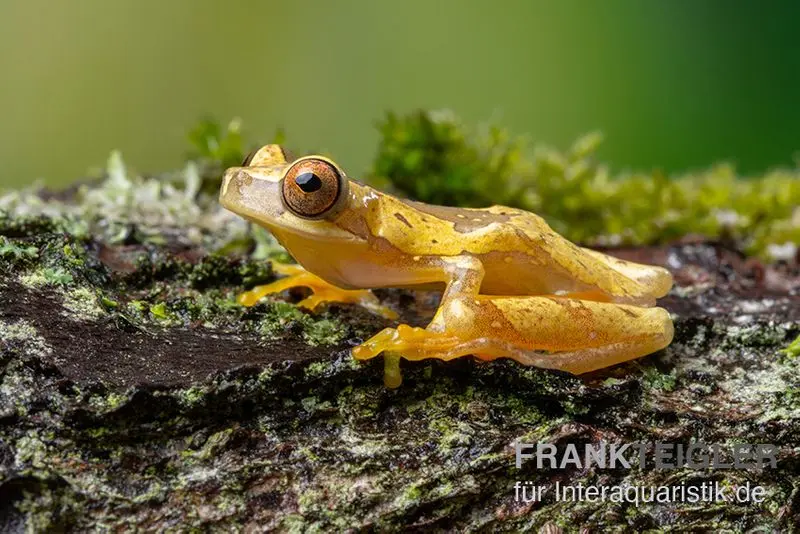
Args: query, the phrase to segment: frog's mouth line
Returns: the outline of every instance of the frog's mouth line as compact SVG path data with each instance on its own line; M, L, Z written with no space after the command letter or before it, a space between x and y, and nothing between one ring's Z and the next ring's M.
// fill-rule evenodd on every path
M297 238L318 242L332 242L349 243L366 242L365 240L346 231L330 223L325 223L324 229L319 227L320 221L316 221L312 224L307 224L308 228L299 228L295 225L283 225L278 222L266 221L255 218L248 215L238 214L250 222L265 228L277 239L281 242L281 235L290 235Z

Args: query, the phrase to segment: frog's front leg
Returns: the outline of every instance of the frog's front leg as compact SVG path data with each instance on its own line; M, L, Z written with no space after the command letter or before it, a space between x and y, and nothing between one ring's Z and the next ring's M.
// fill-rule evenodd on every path
M388 319L396 319L398 315L392 310L380 304L379 300L370 290L348 290L342 289L329 283L298 265L281 264L273 262L273 272L286 276L269 284L257 286L237 296L237 302L245 306L253 306L264 296L295 287L306 287L312 290L313 294L303 300L297 305L312 311L326 303L354 303Z
M463 255L452 257L433 257L417 258L414 270L418 276L412 283L444 282L446 284L441 303L433 319L425 329L400 324L397 328L386 328L351 351L354 357L361 360L373 358L384 351L384 382L387 387L394 388L401 384L400 357L408 359L421 359L440 356L418 356L422 354L445 354L464 343L464 339L458 330L453 328L453 318L447 319L443 311L449 310L458 314L460 299L465 298L473 300L477 298L485 273L483 265L476 257Z

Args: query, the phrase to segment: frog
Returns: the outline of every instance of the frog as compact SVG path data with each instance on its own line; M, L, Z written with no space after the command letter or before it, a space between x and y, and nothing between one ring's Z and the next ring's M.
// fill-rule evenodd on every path
M671 344L674 332L671 314L656 303L673 285L672 274L663 267L631 262L575 244L553 230L542 217L521 209L495 205L483 209L432 205L396 196L350 178L336 162L319 154L296 158L278 144L268 144L251 153L240 166L225 170L218 199L224 208L269 231L298 263L294 265L277 264L275 270L284 277L239 294L238 303L251 307L266 296L296 287L308 287L312 294L298 304L311 311L336 303L354 303L388 319L397 319L397 312L382 304L371 290L385 288L441 290L441 300L427 327L402 324L385 328L351 349L352 357L363 362L383 354L385 386L393 389L402 383L400 362L433 359L447 361L471 355L483 362L507 357L523 365L563 371L577 376L657 352Z

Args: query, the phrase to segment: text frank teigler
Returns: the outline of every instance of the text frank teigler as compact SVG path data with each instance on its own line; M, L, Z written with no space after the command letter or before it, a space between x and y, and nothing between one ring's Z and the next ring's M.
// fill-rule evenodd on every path
M612 443L569 444L561 447L548 443L534 443L514 442L516 468L533 467L537 470L601 470L610 469L672 470L683 468L701 470L732 469L761 470L765 468L775 468L777 448L774 444L760 443L715 444L697 441L686 444L658 442ZM527 480L517 480L513 488L515 501L522 503L540 502L546 498L562 501L598 502L603 501L638 504L679 502L694 503L720 503L724 502L753 503L763 502L766 496L765 487L748 482L731 484L713 480L687 485L682 484L643 486L627 483L600 485L557 481L546 485L536 484Z

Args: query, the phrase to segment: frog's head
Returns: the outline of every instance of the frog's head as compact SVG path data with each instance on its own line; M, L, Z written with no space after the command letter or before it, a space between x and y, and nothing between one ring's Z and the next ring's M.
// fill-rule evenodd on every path
M243 162L242 166L230 168L225 172L220 193L220 202L227 209L268 229L282 242L298 238L313 239L353 239L351 235L332 223L347 205L349 196L349 182L343 171L332 160L319 156L310 156L292 160L279 145L266 145L253 153Z

